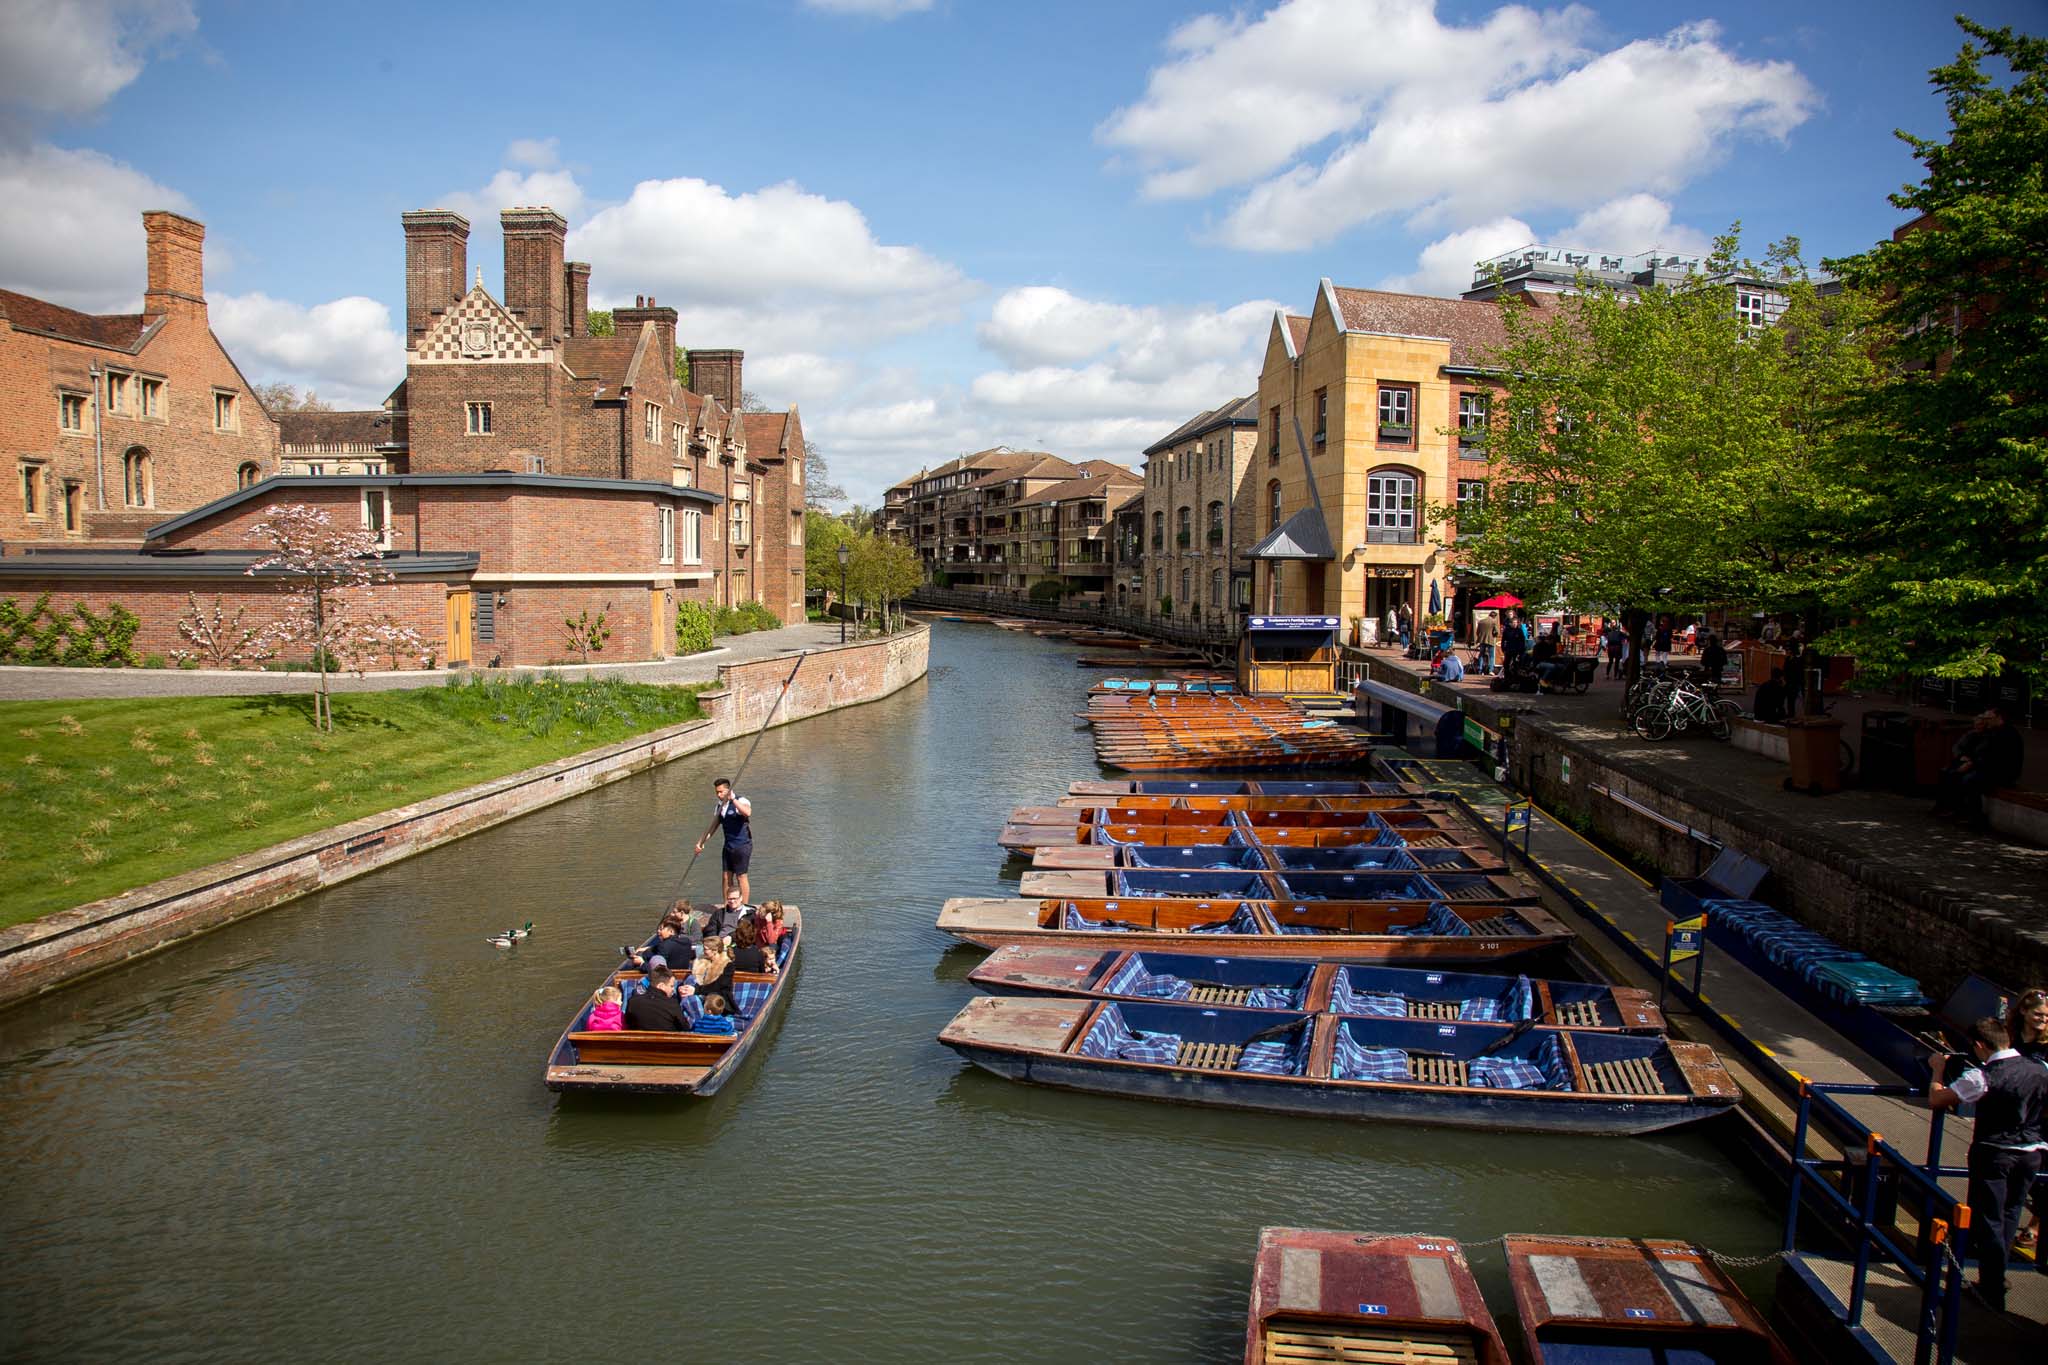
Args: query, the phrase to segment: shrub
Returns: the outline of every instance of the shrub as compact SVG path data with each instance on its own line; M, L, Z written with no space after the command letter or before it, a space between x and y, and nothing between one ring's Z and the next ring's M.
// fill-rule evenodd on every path
M0 663L59 664L84 667L134 667L141 663L132 646L141 620L118 603L110 604L105 614L97 614L80 602L68 612L53 611L46 591L25 611L14 598L0 599Z
M146 669L163 669L167 667L167 661L164 655L153 653L143 655L142 667Z
M715 620L714 611L705 603L684 601L678 605L676 613L676 647L678 654L688 655L708 651L713 647Z
M1047 579L1031 585L1028 591L1029 599L1036 602L1056 602L1064 595L1065 589L1061 580Z
M778 629L782 623L772 611L760 603L750 601L735 607L719 607L713 616L713 627L715 635L740 635L756 631Z

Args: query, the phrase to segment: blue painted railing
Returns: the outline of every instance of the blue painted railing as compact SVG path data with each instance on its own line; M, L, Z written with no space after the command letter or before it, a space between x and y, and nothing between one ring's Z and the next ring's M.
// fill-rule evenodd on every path
M1925 1098L1927 1089L1899 1085L1801 1083L1797 1125L1791 1149L1793 1164L1781 1247L1794 1254L1804 1204L1810 1202L1830 1232L1854 1249L1854 1267L1849 1298L1841 1318L1852 1330L1861 1327L1872 1257L1882 1255L1922 1290L1916 1332L1915 1365L1950 1365L1954 1358L1961 1312L1962 1264L1971 1210L1941 1187L1939 1177L1965 1175L1965 1169L1941 1166L1942 1114L1933 1112L1925 1161L1915 1162L1851 1114L1832 1096L1854 1094ZM1807 1138L1817 1122L1848 1152L1860 1145L1865 1154L1853 1196L1842 1193L1828 1177L1856 1168L1850 1161L1827 1161L1806 1155ZM1878 1191L1887 1179L1896 1179L1902 1203L1910 1196L1921 1221L1915 1246L1901 1246L1892 1209L1879 1210Z

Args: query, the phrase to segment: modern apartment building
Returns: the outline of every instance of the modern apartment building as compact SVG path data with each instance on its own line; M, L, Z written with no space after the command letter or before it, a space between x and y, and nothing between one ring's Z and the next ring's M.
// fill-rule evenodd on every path
M1186 624L1226 624L1250 604L1250 577L1244 557L1257 538L1253 468L1257 442L1257 395L1246 395L1197 415L1145 450L1145 504L1148 527L1147 587L1139 605Z
M1070 592L1107 593L1110 555L1106 529L1111 509L1142 484L1137 474L1108 461L1071 462L1047 453L996 448L962 456L927 470L889 489L877 521L881 530L914 546L933 581L957 589L1021 592L1048 578L1067 582Z

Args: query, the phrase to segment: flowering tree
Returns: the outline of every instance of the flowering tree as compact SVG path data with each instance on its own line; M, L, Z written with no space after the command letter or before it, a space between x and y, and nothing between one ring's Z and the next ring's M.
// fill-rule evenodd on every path
M189 613L176 623L177 631L193 648L173 650L172 658L181 663L190 660L230 668L269 656L259 642L260 628L245 625L246 607L238 607L231 614L226 610L221 596L217 594L210 609L202 607L195 593L188 593Z
M364 660L383 654L427 656L427 647L417 632L368 609L369 588L393 581L394 575L378 565L379 537L368 529L336 527L327 511L298 504L279 507L249 531L250 538L266 544L270 552L247 570L251 575L269 571L282 575L287 602L279 619L259 633L260 643L275 654L291 646L309 646L319 679L315 719L319 729L333 729L328 673L335 663L360 674Z

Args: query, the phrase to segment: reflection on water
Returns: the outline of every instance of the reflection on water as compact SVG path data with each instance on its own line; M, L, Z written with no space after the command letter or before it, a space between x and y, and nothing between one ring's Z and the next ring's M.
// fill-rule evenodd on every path
M1245 1282L1257 1228L1270 1222L1418 1231L1482 1240L1512 1230L1692 1236L1733 1254L1770 1248L1773 1212L1707 1138L1690 1132L1633 1141L1445 1132L1210 1111L1039 1090L976 1073L932 1039L968 996L976 953L949 949L932 920L945 896L1012 892L994 839L1004 814L1094 774L1072 650L982 626L939 625L931 677L892 699L769 733L740 785L757 809L756 889L805 907L804 967L778 1033L716 1099L688 1104L549 1096L540 1081L548 1048L619 942L648 928L708 817L708 786L745 752L731 745L532 815L0 1016L0 1147L11 1163L0 1214L0 1355L33 1357L530 1359L708 1349L731 1361L824 1359L1222 1361L1240 1354ZM1492 1301L1508 1302L1497 1252L1473 1257ZM535 936L507 952L483 935L532 918ZM705 858L688 891L715 892L715 860Z

